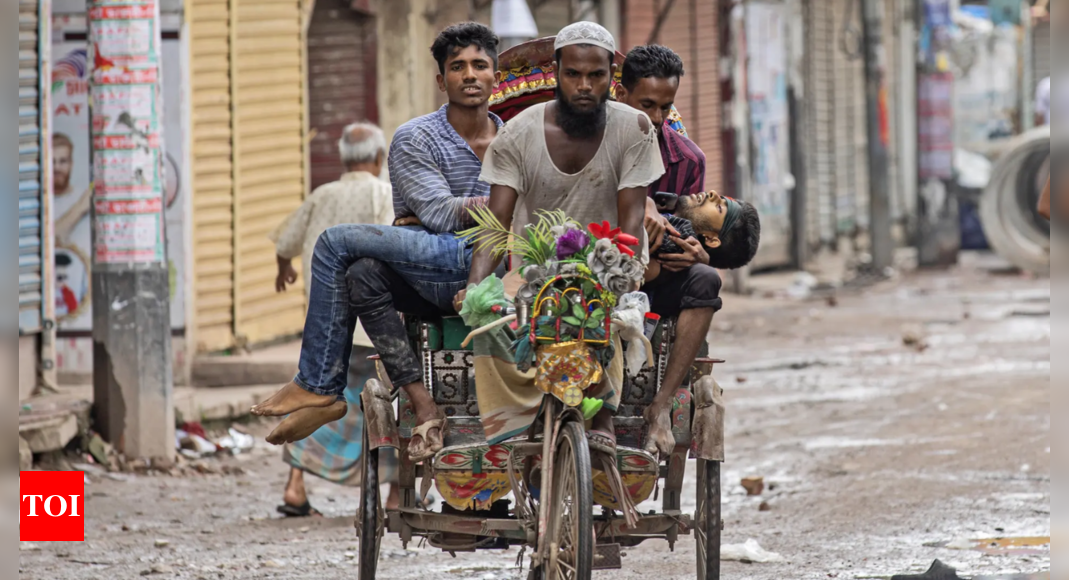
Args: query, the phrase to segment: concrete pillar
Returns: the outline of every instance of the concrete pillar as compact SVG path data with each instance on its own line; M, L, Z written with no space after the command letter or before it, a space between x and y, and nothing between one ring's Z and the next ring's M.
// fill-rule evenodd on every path
M169 275L166 258L164 184L160 40L160 10L157 0L134 0L120 7L105 0L90 0L89 14L91 117L94 190L92 207L93 263L92 269L95 425L103 437L128 457L172 461L175 455L172 358L171 353ZM152 21L151 27L133 26L130 22ZM126 42L115 42L115 35L128 37Z

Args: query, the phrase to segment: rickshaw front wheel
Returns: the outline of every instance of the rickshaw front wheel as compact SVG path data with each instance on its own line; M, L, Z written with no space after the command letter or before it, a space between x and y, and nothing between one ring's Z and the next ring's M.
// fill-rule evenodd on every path
M697 559L697 580L720 580L722 516L721 505L721 463L714 461L698 460L697 507L694 519Z
M375 580L383 532L384 515L381 503L379 480L379 450L370 450L368 429L366 424L363 430L363 444L361 458L362 473L361 486L361 499L356 522L359 547L359 580Z
M552 510L546 540L549 546L546 561L532 576L541 580L590 580L592 572L594 547L593 514L593 494L591 457L584 427L575 421L562 426L557 445L553 468L552 499L541 507Z

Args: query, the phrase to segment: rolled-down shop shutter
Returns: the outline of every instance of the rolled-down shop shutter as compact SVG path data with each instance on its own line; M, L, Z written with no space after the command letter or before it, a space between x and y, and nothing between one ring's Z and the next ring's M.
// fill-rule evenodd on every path
M807 171L808 242L813 247L822 246L833 247L836 237L835 214L836 164L834 127L836 114L835 103L835 52L838 48L835 23L832 17L835 8L826 1L811 0L805 3L806 33L806 58L804 58L807 113L806 117Z
M354 11L347 0L317 0L308 35L309 97L309 122L314 135L310 143L311 171L311 190L337 180L343 172L337 145L345 126L351 122L366 120L378 123L376 87L377 58L375 21L373 17Z
M1045 78L1051 76L1051 29L1049 21L1044 21L1036 24L1033 33L1033 47L1034 58L1033 65L1034 79L1037 84ZM1065 8L1059 8L1060 11Z
M39 18L37 0L20 0L19 5L19 220L19 335L40 333L43 326L43 203L40 98Z
M234 320L235 340L239 345L259 343L300 332L304 321L304 290L302 281L285 293L276 293L274 283L277 270L275 248L267 236L302 203L307 188L305 145L306 104L305 99L305 42L301 7L297 0L232 0L231 32L234 205Z
M202 352L227 349L233 346L234 271L233 182L231 114L230 50L230 0L190 0L187 4L190 35L190 63L192 126L191 139L193 195L194 300L197 350Z

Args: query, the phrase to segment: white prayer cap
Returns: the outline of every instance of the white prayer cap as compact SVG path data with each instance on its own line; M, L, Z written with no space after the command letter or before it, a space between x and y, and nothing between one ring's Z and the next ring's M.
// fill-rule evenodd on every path
M566 46L586 44L603 48L616 55L616 44L613 36L605 27L593 22L584 21L572 24L562 29L556 36L554 50L559 50Z

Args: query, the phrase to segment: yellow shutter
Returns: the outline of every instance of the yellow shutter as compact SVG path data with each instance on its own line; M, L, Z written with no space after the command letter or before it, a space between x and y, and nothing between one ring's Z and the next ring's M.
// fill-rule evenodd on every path
M190 50L192 129L192 166L193 216L195 333L198 351L222 350L233 346L233 326L234 258L231 126L230 43L230 13L229 0L191 0L187 5L191 36Z
M284 294L276 294L274 286L276 267L275 250L267 235L303 202L306 185L305 143L303 138L305 121L304 38L299 0L231 0L231 43L234 146L233 167L234 189L234 330L238 344L253 344L300 332L304 321L304 292L300 282Z

